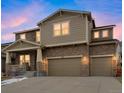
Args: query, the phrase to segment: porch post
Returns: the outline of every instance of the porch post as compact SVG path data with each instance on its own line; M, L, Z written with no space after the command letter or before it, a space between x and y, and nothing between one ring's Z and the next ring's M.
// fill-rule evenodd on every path
M9 73L9 66L11 62L11 57L9 52L6 52L6 75L10 74Z
M36 66L37 70L37 72L40 72L41 71L41 67L42 57L42 52L41 48L38 48L37 51L37 60L36 64L37 68Z

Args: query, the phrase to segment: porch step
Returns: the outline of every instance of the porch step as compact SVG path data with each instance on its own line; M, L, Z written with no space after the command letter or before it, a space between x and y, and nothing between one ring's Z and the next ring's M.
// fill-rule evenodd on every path
M23 75L23 76L28 77L34 77L34 73L37 71L26 71Z

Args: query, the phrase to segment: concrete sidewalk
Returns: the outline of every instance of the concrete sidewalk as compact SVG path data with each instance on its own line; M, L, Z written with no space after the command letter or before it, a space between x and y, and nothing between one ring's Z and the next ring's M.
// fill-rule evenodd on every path
M121 83L118 81L113 77L41 77L37 78L32 78L25 80L22 81L17 83L9 84L11 85L2 86L2 92L0 93L121 93Z

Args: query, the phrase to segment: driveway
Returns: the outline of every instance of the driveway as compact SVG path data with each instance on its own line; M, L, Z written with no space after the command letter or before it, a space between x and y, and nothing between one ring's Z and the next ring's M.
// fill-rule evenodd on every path
M2 86L2 92L0 93L121 93L121 83L118 81L113 77L39 77L37 78L32 78L18 82L19 83L15 83L8 85Z

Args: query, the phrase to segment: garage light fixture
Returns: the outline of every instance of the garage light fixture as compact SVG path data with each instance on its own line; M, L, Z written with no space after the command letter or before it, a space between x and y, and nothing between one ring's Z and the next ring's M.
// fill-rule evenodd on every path
M87 57L85 56L83 57L82 58L82 63L83 65L87 65L88 63Z

